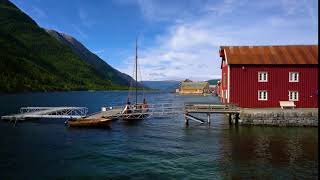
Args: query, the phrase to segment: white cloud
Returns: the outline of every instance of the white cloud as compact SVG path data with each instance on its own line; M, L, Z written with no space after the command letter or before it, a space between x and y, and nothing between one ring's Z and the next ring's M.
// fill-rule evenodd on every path
M225 0L215 3L207 3L206 7L205 5L205 10L215 14L219 16L221 16L225 14L231 13L247 3L247 0L240 0L242 1L236 0Z
M205 13L203 10L207 0L190 0L186 1L176 0L114 0L115 3L126 5L134 5L138 8L142 15L147 21L154 22L165 21L182 22L188 19L193 18L200 14Z
M210 13L203 13L197 14L197 18L186 19L182 21L177 22L179 15L175 16L171 14L172 25L166 28L166 31L155 38L155 42L153 46L145 47L139 49L139 60L143 73L143 80L179 80L187 78L197 80L205 80L215 78L221 77L220 62L220 58L218 54L219 46L224 45L260 45L283 44L316 44L318 38L317 27L313 26L310 19L310 6L304 4L304 9L295 14L294 11L297 11L298 6L295 2L289 5L285 2L281 4L271 1L268 3L260 1L254 3L242 1L241 3L231 0L226 0L219 3L205 4L206 10ZM161 21L166 17L163 13L155 14L164 8L161 4L158 8L153 1L138 1L144 15L150 19L159 17ZM132 75L133 63L133 58L131 54L127 59L126 64L120 70ZM277 13L259 14L258 12L263 11L265 7L282 11ZM289 9L283 8L290 5ZM242 17L236 15L242 13ZM249 8L243 8L238 8L242 6ZM171 11L166 11L169 15ZM253 13L250 13L251 8Z

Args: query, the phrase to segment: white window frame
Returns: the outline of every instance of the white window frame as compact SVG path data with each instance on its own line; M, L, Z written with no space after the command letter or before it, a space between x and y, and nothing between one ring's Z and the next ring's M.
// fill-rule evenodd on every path
M299 82L299 72L289 72L289 82ZM292 77L296 77L296 81L294 78Z
M268 72L258 72L258 82L268 82ZM261 75L261 80L260 78Z
M289 97L289 101L299 101L299 92L297 91L289 91L288 96ZM297 95L294 95L295 94ZM295 97L297 98L294 98Z
M267 101L268 99L268 91L264 90L259 90L258 93L258 100L261 101ZM262 98L260 98L260 93L265 93L265 97L264 99L264 95L261 95Z

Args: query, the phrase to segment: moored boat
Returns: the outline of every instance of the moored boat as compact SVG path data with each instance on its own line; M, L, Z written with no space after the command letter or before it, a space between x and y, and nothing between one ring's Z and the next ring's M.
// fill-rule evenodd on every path
M137 103L139 104L130 105L126 105L122 113L122 119L125 120L139 120L147 118L150 116L150 112L148 112L148 105L145 103Z
M144 98L143 96L143 101L142 103L138 103L138 75L137 77L138 71L138 55L137 48L138 50L137 39L136 42L136 46L135 65L135 71L134 75L135 77L134 81L135 89L135 103L133 104L131 104L129 95L128 97L126 105L125 105L123 110L122 110L120 118L123 120L141 120L150 117L151 114L150 114L147 102L145 96ZM129 94L132 92L129 89ZM131 90L131 85L130 88ZM144 96L144 92L143 95Z
M107 118L90 118L86 119L70 119L67 121L67 125L70 127L109 127L112 120Z

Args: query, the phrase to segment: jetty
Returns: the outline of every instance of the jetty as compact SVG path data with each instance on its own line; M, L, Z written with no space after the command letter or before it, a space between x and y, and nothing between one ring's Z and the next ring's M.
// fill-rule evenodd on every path
M101 108L101 112L96 112L98 113L93 114L93 116L102 117L108 117L112 119L121 119L129 116L133 116L142 115L146 118L154 117L155 118L162 118L164 117L175 116L183 113L183 104L175 103L156 103L154 104L149 104L143 109L144 113L139 112L137 113L133 112L123 111L125 108L124 106L120 106L104 107ZM134 109L134 106L132 106L131 109Z
M21 107L19 113L20 111L20 113L3 116L2 115L1 119L6 120L23 121L28 119L49 118L81 118L85 117L88 111L89 110L85 107Z
M159 118L177 116L184 114L185 120L185 124L188 125L190 120L196 121L202 123L206 122L210 124L211 115L216 113L229 115L229 123L232 124L232 119L235 124L238 124L240 109L239 107L231 104L224 105L222 104L214 104L192 103L183 104L179 103L169 102L171 103L163 103L149 104L144 110L144 115L149 118L150 117ZM24 107L20 108L20 113L2 116L1 119L5 120L16 121L23 121L31 119L52 118L79 119L106 119L115 120L122 119L133 114L123 110L125 109L123 106L113 106L109 107L101 107L101 111L100 111L87 115L88 111L87 107ZM206 120L196 116L202 114L208 115Z
M114 120L117 119L123 119L121 118L129 115L129 113L123 111L124 107L122 106L113 106L109 107L102 107L100 111L87 115L89 109L85 107L20 107L19 113L8 115L3 116L0 118L4 120L17 121L23 121L32 119L51 118L79 119L81 118L86 119L98 119L102 118ZM167 103L161 103L157 104L148 104L148 106L145 110L147 111L148 117L163 117L175 115L182 113L183 106L181 104Z
M210 124L211 122L211 114L227 114L229 118L229 124L232 124L232 117L234 117L235 122L233 123L238 124L240 109L239 107L233 104L213 104L193 103L186 103L184 107L185 124L188 125L190 120L196 121L202 123L208 122L206 123ZM196 116L196 115L200 115L198 114L205 114L208 118L205 120L201 118Z

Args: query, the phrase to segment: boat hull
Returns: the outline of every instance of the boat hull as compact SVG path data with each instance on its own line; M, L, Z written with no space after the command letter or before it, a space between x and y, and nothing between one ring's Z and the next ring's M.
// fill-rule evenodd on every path
M111 119L100 118L98 119L71 119L67 121L67 125L70 127L109 127L111 122Z
M126 105L119 118L123 120L140 120L148 118L151 114L148 112L148 108L146 104L139 104L135 105Z
M145 119L151 116L149 115L151 114L146 113L142 113L140 114L128 114L122 115L121 119L124 120L128 121L133 120L140 120Z

